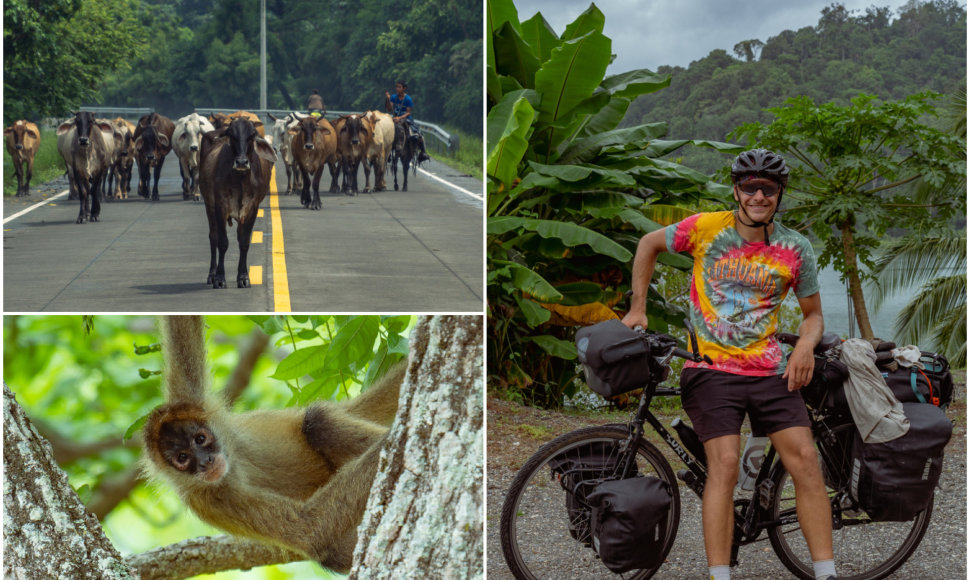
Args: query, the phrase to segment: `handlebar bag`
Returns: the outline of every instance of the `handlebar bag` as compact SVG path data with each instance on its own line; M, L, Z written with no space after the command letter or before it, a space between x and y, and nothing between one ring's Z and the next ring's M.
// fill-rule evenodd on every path
M911 428L903 435L885 443L865 444L857 431L853 443L850 494L868 514L873 521L909 521L929 505L942 471L944 448L951 436L952 424L941 409L933 405L916 403L903 403L904 411Z
M619 480L607 481L600 484L588 495L587 500L592 507L592 539L593 547L606 567L615 573L623 573L631 570L653 568L662 563L664 557L663 546L666 536L667 519L672 498L668 485L656 477L642 476Z
M908 402L931 403L945 409L953 399L953 381L948 362L944 356L932 352L921 351L919 362L923 365L924 369L900 367L893 371L883 370L882 374L890 388L901 402Z
M628 392L645 386L650 376L649 361L649 350L642 335L623 324L620 320L613 319L580 329L576 334L576 342L578 354L588 384L593 391L607 398Z

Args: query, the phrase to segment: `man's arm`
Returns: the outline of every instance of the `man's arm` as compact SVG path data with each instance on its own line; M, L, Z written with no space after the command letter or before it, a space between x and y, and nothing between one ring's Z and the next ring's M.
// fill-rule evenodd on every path
M820 294L816 293L798 300L803 316L803 320L798 331L799 339L790 357L783 378L787 378L789 383L789 391L797 390L806 385L810 382L814 368L814 361L813 350L820 340L824 331L824 324L821 305Z
M643 236L638 244L634 260L632 278L632 293L630 312L622 319L623 323L632 328L638 326L647 327L646 304L647 293L659 253L668 250L664 229L659 229Z

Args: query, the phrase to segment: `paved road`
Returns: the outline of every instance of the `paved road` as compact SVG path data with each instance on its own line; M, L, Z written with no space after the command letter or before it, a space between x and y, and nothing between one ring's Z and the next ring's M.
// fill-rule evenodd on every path
M270 195L263 203L249 255L252 289L235 288L235 273L239 253L232 227L226 261L228 289L216 290L206 287L209 257L207 221L202 203L182 200L178 167L174 154L167 158L160 183L160 201L149 202L140 197L103 203L101 221L77 225L78 202L61 197L17 218L9 219L17 213L66 189L65 178L33 189L29 200L4 200L3 303L5 312L268 312L483 312L483 184L433 160L409 180L409 192L388 191L350 196L322 193L323 211L304 210L298 196ZM285 173L279 163L276 170L280 190L285 190ZM428 173L461 187L465 192L434 179ZM328 172L321 182L329 186Z

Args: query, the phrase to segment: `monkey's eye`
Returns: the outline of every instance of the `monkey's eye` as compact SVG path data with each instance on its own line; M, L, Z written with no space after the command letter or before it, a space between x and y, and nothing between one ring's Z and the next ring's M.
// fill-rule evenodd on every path
M201 433L195 436L195 443L199 445L205 444L206 440L206 436Z
M185 453L179 453L176 459L176 461L179 465L183 465L187 463L189 459L189 455Z

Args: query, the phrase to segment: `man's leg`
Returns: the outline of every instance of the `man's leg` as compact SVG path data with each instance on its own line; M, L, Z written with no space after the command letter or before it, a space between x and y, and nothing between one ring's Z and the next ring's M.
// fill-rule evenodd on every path
M826 491L810 429L806 427L792 427L769 434L773 447L777 450L785 467L791 476L795 487L796 507L799 522L814 562L833 559L831 506Z
M729 566L734 524L733 493L738 478L740 435L725 435L712 438L703 442L708 464L708 476L704 490L702 506L704 540L709 567Z

